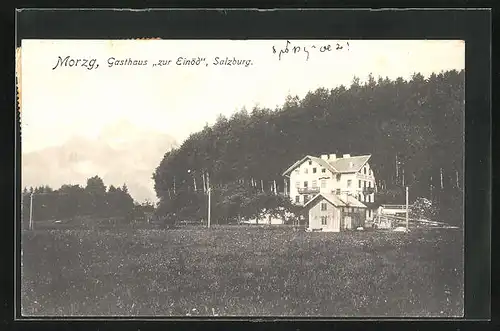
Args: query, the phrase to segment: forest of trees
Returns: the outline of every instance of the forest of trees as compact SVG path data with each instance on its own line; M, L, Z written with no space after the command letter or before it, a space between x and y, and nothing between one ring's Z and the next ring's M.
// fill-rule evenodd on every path
M33 218L36 222L51 220L70 220L79 216L87 216L95 218L117 218L126 221L132 221L142 210L147 211L148 203L142 205L136 204L130 195L126 183L121 187L117 187L110 185L108 189L102 180L99 176L95 176L88 179L85 187L78 185L63 185L58 189L55 190L48 186L24 188L22 195L22 218L24 227L28 226L30 215L30 197L33 192ZM149 210L153 210L154 206L150 203Z
M273 110L256 107L249 112L245 108L228 118L220 115L215 124L193 134L178 148L167 152L153 175L155 190L160 201L160 210L168 214L181 214L185 217L204 218L206 214L208 175L212 189L214 218L227 219L252 215L243 199L279 202L280 198L271 198L286 190L286 184L281 174L290 165L305 155L340 154L348 153L352 155L372 154L370 162L377 179L377 203L404 203L404 187L409 186L410 202L419 197L429 198L437 207L441 221L457 224L462 223L464 154L465 75L464 70L435 73L426 78L417 72L410 80L368 77L366 83L361 84L359 78L354 78L350 87L341 86L333 89L322 88L307 94L303 99L288 96L282 107Z

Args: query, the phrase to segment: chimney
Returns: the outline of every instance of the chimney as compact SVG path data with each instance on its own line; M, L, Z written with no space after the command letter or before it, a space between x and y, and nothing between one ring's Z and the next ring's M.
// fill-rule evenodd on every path
M349 154L343 154L343 158L349 158L352 156Z
M329 156L327 155L321 155L321 159L326 160L330 159L329 158Z
M336 154L330 154L329 157L330 162L331 161L335 161L336 159Z

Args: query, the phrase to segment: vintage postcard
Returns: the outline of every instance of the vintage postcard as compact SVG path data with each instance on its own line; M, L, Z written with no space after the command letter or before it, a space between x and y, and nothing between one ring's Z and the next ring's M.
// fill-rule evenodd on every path
M154 317L354 317L464 317L464 165L465 41L458 40L42 40L23 40L16 55L22 151L22 234L21 309L23 317L105 317L109 316Z

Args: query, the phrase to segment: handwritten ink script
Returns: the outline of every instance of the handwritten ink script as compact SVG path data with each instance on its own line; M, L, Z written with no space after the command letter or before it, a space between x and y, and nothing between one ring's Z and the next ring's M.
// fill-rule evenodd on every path
M349 50L350 48L349 42L343 42L329 43L327 42L318 44L314 44L303 46L293 45L288 39L283 47L272 46L272 52L277 55L280 62L284 56L288 54L300 54L305 56L306 61L308 61L311 53L317 51L321 53L325 53L337 51L342 51Z
M248 67L253 65L253 61L250 59L242 59L234 57L223 56L219 57L215 57L207 60L205 57L179 57L172 59L163 59L157 60L129 58L120 58L110 57L105 61L106 63L105 67L109 68L126 66L131 67L150 66L154 67L177 66L203 66L207 67L210 65L221 67ZM94 70L99 68L98 58L75 58L68 56L59 56L52 70L60 68L84 68L88 70Z

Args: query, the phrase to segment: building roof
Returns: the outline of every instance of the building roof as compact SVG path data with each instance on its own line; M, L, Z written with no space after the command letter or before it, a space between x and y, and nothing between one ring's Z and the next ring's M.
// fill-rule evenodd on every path
M326 193L319 193L305 204L304 207L306 207L319 197L322 197L337 207L348 207L363 208L367 208L364 204L354 197L352 196L344 196Z
M329 161L327 162L339 172L342 173L359 172L368 160L370 159L371 155L363 155L361 156L353 156L346 158L338 158L335 160Z
M325 160L320 157L310 156L312 155L307 155L296 162L283 172L282 176L285 176L299 166L305 161L309 159L319 164L334 173L351 173L360 171L362 168L371 157L371 155L353 156L348 157L344 158L337 158L334 160Z

